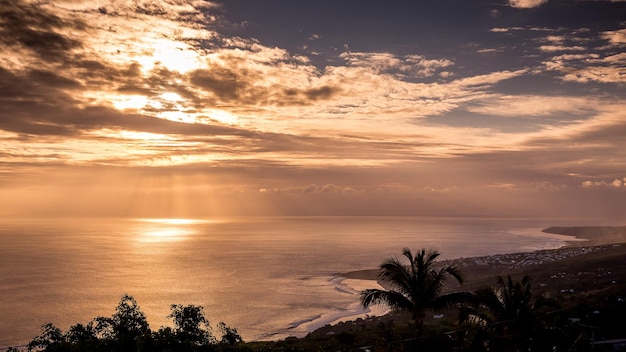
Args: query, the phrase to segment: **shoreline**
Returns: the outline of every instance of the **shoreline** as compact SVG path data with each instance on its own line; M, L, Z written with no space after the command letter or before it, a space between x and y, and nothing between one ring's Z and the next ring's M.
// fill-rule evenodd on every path
M537 249L525 252L503 253L482 256L454 258L438 261L442 264L457 264L461 269L476 265L500 269L518 269L525 266L546 264L563 259L574 257L600 250L607 245L626 243L626 226L578 226L574 227L551 227L541 230L541 232L558 236L565 244L559 248L547 249ZM364 269L340 273L336 275L348 279L371 280L378 281L378 269Z
M578 319L592 312L596 314L606 314L620 304L626 301L626 240L620 236L616 242L601 240L588 246L566 246L558 249L512 254L508 255L512 257L529 255L515 267L500 265L498 259L505 259L506 254L462 259L466 265L463 269L466 279L462 286L450 285L444 288L444 293L456 291L465 291L474 292L478 289L496 285L496 277L510 275L513 280L519 280L522 276L530 275L533 296L551 298L559 304L559 311L568 312L573 319ZM365 319L325 326L311 333L310 340L323 339L329 335L354 334L386 324L392 324L406 326L411 324L411 316L403 312L390 312L389 314ZM450 324L458 320L458 310L453 309L441 312L429 312L425 319L426 325L439 326L437 320L442 319ZM365 277L370 271L351 272L355 276ZM489 264L489 258L495 259L496 267L492 268ZM530 259L534 258L544 259L543 263ZM545 258L553 259L546 262Z
M285 328L265 334L259 338L251 341L274 341L283 340L290 337L294 337L301 338L324 327L361 319L365 319L376 316L382 316L388 313L390 309L380 306L372 306L367 308L363 308L358 300L356 300L344 308L332 310L295 320L287 324ZM336 274L327 277L326 281L328 282L330 288L343 294L353 295L357 298L363 288L383 288L374 281L370 280L349 279Z
M506 253L472 257L463 257L438 261L442 265L456 264L466 276L462 289L472 291L494 282L497 275L521 275L532 271L535 282L540 289L553 288L556 292L574 294L576 290L567 287L574 287L575 283L580 281L580 277L590 273L581 270L585 263L578 258L582 256L591 257L596 261L601 261L604 257L619 256L626 256L626 227L584 226L586 227L550 227L541 231L558 236L565 243L562 247L550 249L538 249L526 252ZM335 274L345 281L354 280L374 282L379 286L378 277L379 269L364 269ZM365 315L356 317L367 320L373 316L380 318L391 312L388 310L381 315ZM449 292L458 290L462 286L456 285L450 285L443 290ZM331 329L340 322L336 321L321 327L325 329ZM610 275L612 271L606 271L600 266L598 277L606 273ZM577 270L575 274L567 273L567 269ZM322 328L307 331L311 333ZM609 283L616 284L614 279ZM572 279L571 275L579 277ZM343 319L344 323L350 319Z

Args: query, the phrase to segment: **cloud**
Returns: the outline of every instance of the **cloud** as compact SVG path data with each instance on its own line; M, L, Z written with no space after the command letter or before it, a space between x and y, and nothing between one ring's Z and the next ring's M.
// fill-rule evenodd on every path
M509 0L509 6L517 8L533 8L538 7L547 2L549 0Z
M195 70L190 75L190 82L195 85L216 95L220 99L226 101L237 100L241 98L248 86L247 80L251 79L254 80L254 77L250 77L247 72L235 72L227 68L219 67L221 68L213 68L209 70Z
M223 65L214 65L209 69L201 69L192 71L189 75L190 81L194 86L212 94L220 102L247 104L253 105L257 104L268 105L303 105L326 99L330 99L341 90L339 86L326 85L303 87L309 82L298 82L293 79L280 80L276 79L274 83L267 84L273 72L275 79L286 75L289 70L301 77L303 73L296 73L297 68L288 64L278 64L279 67L260 67L248 66L246 62L242 62L236 59L230 61L227 57ZM283 68L283 72L277 72Z
M562 79L565 81L570 81L582 83L591 82L616 83L621 83L626 82L626 65L626 54L621 53L619 54L596 58L586 61L587 65L581 67L580 65L565 67L566 66L557 67L560 71L564 72Z
M0 38L4 44L17 50L21 47L29 50L43 59L51 61L62 61L70 51L82 47L81 42L74 39L63 33L65 29L82 30L85 24L78 19L63 19L36 6L31 6L21 0L14 1L8 0L0 0L0 16L3 20L2 30L3 34Z
M577 41L579 42L586 41L593 44L588 49L581 46L569 45L546 45L540 46L540 50L544 52L570 51L575 50L581 52L578 54L564 54L552 57L544 61L543 64L547 70L561 72L560 79L567 82L587 83L590 82L613 83L618 83L626 81L626 71L623 69L626 64L626 56L623 52L624 43L623 39L624 35L623 30L600 32L597 35L587 32L578 31L587 37L573 38L569 38L570 41Z
M608 40L611 44L615 45L619 45L626 44L626 29L621 29L619 30L611 31L607 31L603 33L603 37Z
M570 46L550 45L544 45L539 47L539 50L546 52L568 51L584 51L585 49L584 47L578 46Z
M326 184L321 186L316 184L309 184L304 186L291 186L276 188L264 188L259 189L259 192L264 193L270 192L273 193L296 194L339 194L344 193L348 194L358 192L355 188L340 186L332 184Z
M399 56L389 53L375 53L353 52L346 51L340 55L348 64L354 67L360 67L369 69L376 73L387 74L393 75L399 79L418 77L429 77L443 69L453 65L453 61L446 59L428 59L419 55L411 55Z
M362 41L330 36L319 29L304 29L302 33L314 33L309 40L350 42L353 52L320 48L314 58L296 48L292 53L280 40L272 42L246 37L247 22L229 23L221 6L205 1L68 0L31 2L0 0L0 12L8 25L0 27L0 175L0 188L44 185L41 195L74 194L64 185L93 184L119 191L123 199L133 199L128 185L158 183L155 192L172 192L196 205L215 195L232 197L261 210L268 204L287 211L378 213L420 213L477 210L485 199L485 211L514 214L521 209L508 205L511 195L530 204L561 204L554 199L596 194L603 188L581 190L582 181L603 182L608 189L616 189L622 172L626 130L619 87L624 81L623 29L599 32L547 26L539 20L524 25L523 12L515 26L491 29L490 41L460 45L443 31L433 39L426 33L401 43L391 36L380 48L373 37ZM541 3L517 1L510 6L529 8ZM238 203L229 199L224 206L236 213ZM115 174L100 184L90 177ZM505 19L504 8L498 18Z
M612 188L621 189L626 188L626 177L622 178L624 179L614 179L613 181L609 181L605 180L595 181L587 180L582 182L581 185L584 188Z
M551 182L547 181L540 181L538 182L532 182L531 185L535 187L535 189L539 192L559 192L568 189L568 185L566 184L555 184Z
M519 95L517 96L509 96L491 97L484 101L477 101L468 108L468 111L484 114L499 116L517 117L521 118L543 116L552 116L564 113L582 115L594 110L593 107L600 103L594 102L587 98L583 98L564 96L545 96Z

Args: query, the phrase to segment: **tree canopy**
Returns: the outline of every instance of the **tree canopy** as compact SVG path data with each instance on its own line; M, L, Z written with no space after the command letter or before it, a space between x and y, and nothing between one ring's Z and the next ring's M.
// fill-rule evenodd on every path
M382 284L386 289L368 289L361 292L361 303L365 308L373 304L385 304L394 309L404 310L410 312L414 321L417 336L422 334L424 318L427 310L432 309L438 310L446 307L450 304L461 300L465 297L464 293L441 294L445 283L450 277L463 284L463 278L461 273L455 265L436 266L436 260L440 255L437 251L422 249L415 255L406 247L402 254L408 263L403 262L399 257L390 257L380 265L379 278Z

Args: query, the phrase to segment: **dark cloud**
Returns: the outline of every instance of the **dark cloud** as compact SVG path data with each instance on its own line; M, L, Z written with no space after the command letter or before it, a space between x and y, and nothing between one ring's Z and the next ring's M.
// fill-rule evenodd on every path
M10 46L22 46L31 50L45 60L54 61L63 61L70 50L81 47L82 43L56 31L65 28L82 29L85 25L79 20L68 21L46 11L43 7L36 4L28 4L21 0L0 0L0 18L2 22L0 29L0 37L3 43Z
M165 7L158 3L153 1L145 1L143 2L138 2L136 7L134 8L137 13L154 16L164 15L168 13Z
M612 146L617 150L622 151L623 156L626 156L626 120L618 120L613 123L589 129L589 130L582 133L580 138L576 140L581 140L591 144L591 143L596 144L601 143Z
M248 104L257 104L282 106L310 104L320 100L331 99L341 90L337 87L325 86L302 89L277 85L263 87L257 84L262 81L262 76L258 73L246 69L236 70L220 67L208 69L195 70L190 75L190 82L200 88L211 93L219 100L225 102L242 102Z
M38 135L80 135L83 131L104 128L116 128L165 133L190 133L192 129L185 124L180 124L152 117L148 117L136 114L126 114L109 108L94 106L82 108L77 107L77 102L67 93L61 89L75 89L81 85L76 82L57 75L49 71L35 70L27 72L23 75L18 75L0 67L0 101L3 107L0 111L0 128L4 130L18 133ZM210 132L230 133L228 129L217 127Z
M527 143L532 146L540 146L553 149L563 147L571 150L575 150L579 153L587 150L591 153L596 153L595 149L599 148L606 149L612 149L614 153L626 155L626 125L626 121L616 119L605 123L580 129L579 131L573 131L566 135L550 137L545 136L534 138Z
M0 101L3 107L0 111L0 128L7 131L30 134L45 134L66 135L70 134L68 126L64 126L55 120L57 116L62 115L72 109L75 102L70 96L58 89L60 87L77 87L79 83L60 77L53 73L45 71L32 71L23 76L15 74L5 69L0 67Z
M43 70L35 69L27 73L27 79L32 82L36 82L40 84L43 84L51 88L68 89L74 89L82 87L81 83L75 80L60 76L54 72Z
M303 91L304 95L310 100L314 101L327 99L331 98L334 94L338 92L337 88L329 86L325 86L317 88L313 88Z
M238 73L226 68L214 68L216 69L204 70L196 70L190 74L190 79L191 83L205 90L213 93L220 99L226 101L231 101L239 99L250 88L247 79L251 78L244 75L246 74Z

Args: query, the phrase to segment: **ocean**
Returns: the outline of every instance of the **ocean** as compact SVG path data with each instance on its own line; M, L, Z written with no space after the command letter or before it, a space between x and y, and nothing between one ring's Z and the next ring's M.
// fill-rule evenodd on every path
M423 247L438 249L442 259L528 251L561 247L567 237L540 233L541 229L550 226L575 225L574 221L559 220L396 217L277 217L269 218L189 219L0 219L0 347L26 344L39 333L41 325L50 322L64 330L76 323L85 323L98 316L111 316L122 294L132 294L146 314L152 330L173 325L167 318L171 304L193 304L203 306L205 315L215 328L219 321L237 329L246 341L301 336L315 328L337 320L354 318L362 314L376 314L361 310L358 304L358 290L376 286L374 281L342 280L337 273L375 268L388 256L399 255L405 246L415 251Z

